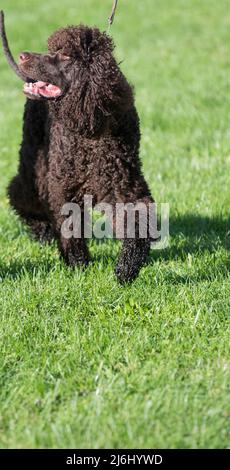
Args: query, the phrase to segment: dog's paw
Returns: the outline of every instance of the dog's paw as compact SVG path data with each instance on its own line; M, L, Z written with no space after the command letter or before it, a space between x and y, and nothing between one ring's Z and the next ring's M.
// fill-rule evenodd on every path
M54 232L53 231L51 227L52 226L46 226L43 231L39 234L39 242L42 244L48 244L52 243L52 242L55 238Z
M52 227L48 222L44 222L35 220L30 220L28 224L29 224L30 231L33 238L41 244L50 243L54 240L55 236Z
M117 278L117 279L121 284L125 284L130 283L137 277L139 271L138 270L126 265L122 265L118 264L115 269L115 274Z
M124 283L132 282L138 275L141 269L145 265L150 249L150 241L147 239L128 239L124 241L122 250L115 272L119 282Z
M88 257L78 254L70 252L68 252L68 254L64 256L64 260L68 267L69 266L71 268L80 268L84 270L85 269L88 267L90 261L89 257Z

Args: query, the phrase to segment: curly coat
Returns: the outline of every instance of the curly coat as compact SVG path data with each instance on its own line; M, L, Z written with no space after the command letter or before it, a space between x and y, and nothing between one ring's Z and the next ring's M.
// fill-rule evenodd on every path
M143 202L147 205L153 202L148 186L143 176L139 156L140 133L138 116L134 102L133 90L122 73L113 55L114 46L110 37L96 29L80 26L60 29L51 36L48 41L49 54L21 53L20 66L21 70L34 81L38 80L56 85L63 92L56 98L50 99L35 93L25 92L28 98L25 106L23 134L18 174L11 182L8 190L11 204L39 240L48 240L53 237L57 240L61 255L69 266L88 265L89 255L84 237L67 239L63 238L60 230L64 219L60 211L65 202L76 202L82 207L84 195L88 194L92 195L94 205L101 202L107 202L115 206L116 202L131 203ZM136 239L124 238L122 249L116 269L116 275L121 282L132 281L146 261L150 248L150 237L143 239L136 236ZM118 222L114 220L115 227Z

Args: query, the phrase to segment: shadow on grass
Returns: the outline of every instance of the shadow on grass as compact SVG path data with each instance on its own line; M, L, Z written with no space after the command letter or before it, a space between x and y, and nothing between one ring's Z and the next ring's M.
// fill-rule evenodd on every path
M184 215L170 216L170 242L169 247L161 250L152 250L150 256L153 262L157 259L167 260L184 259L189 254L194 254L201 255L202 252L213 253L218 249L223 248L229 251L230 247L230 218L213 217L209 217L191 214ZM109 241L96 239L92 242L99 248L93 259L101 260L103 259L106 261L111 260L115 260L119 253L119 247L121 242L113 240L111 242L113 247L104 245ZM113 248L113 253L111 252Z
M20 261L13 261L8 264L3 264L0 260L0 282L7 278L15 280L21 277L29 274L29 276L36 276L39 271L44 276L48 275L51 271L55 269L56 263L55 258L52 262L49 260L44 260L44 256L41 261L25 260L24 262L19 260Z
M203 252L212 253L221 248L228 250L230 249L230 218L212 217L190 214L183 215L171 216L170 221L170 246L163 250L156 250L151 252L150 258L154 260L158 259L167 260L184 259L189 254L201 255Z
M149 259L151 265L157 260L167 261L178 260L185 260L189 253L198 256L205 252L210 253L215 253L219 248L230 249L230 218L212 217L214 218L191 214L172 216L170 219L170 243L169 247L163 250L152 250ZM44 255L40 261L25 260L25 262L21 261L14 261L7 265L0 261L0 281L6 278L13 279L17 279L25 275L36 276L39 272L45 277L60 264L55 258L52 260L44 260ZM111 261L115 263L119 253L120 242L113 240L108 241L104 240L93 240L91 247L93 263L101 263L103 267L107 267ZM230 258L225 267L230 272ZM182 277L178 282L184 282L187 280Z

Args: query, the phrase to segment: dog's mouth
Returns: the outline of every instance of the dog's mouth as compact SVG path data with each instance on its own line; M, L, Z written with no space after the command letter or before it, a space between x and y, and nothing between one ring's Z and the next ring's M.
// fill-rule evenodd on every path
M25 83L23 89L24 95L25 93L27 97L34 99L35 98L41 98L52 99L60 97L62 94L62 90L57 86L46 82L40 81L36 81L38 82L33 82Z

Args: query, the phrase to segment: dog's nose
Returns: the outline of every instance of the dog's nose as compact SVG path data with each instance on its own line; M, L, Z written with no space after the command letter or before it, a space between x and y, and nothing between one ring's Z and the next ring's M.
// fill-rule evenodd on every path
M19 60L21 64L25 63L26 62L30 59L30 54L26 52L22 52L19 56Z

